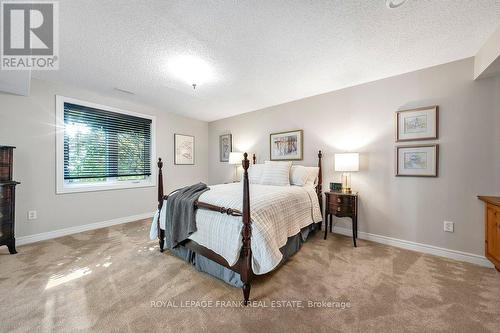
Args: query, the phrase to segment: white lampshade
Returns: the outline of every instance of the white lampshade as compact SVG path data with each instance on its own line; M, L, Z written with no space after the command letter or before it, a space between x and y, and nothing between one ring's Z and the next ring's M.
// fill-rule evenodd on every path
M360 171L359 170L359 153L338 153L340 154L335 154L335 171L346 172Z
M244 160L243 153L239 152L230 152L229 159L229 164L241 165L242 163L243 158Z

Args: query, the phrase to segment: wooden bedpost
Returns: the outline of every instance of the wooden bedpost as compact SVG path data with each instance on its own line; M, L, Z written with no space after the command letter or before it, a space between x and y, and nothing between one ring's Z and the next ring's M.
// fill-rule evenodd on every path
M256 164L256 155L257 154L253 153L252 160L253 163L251 164Z
M163 163L161 158L159 158L157 163L158 169L158 209L161 210L163 203L164 190L163 187L163 178L162 171ZM164 232L165 231L160 228L160 219L159 217L157 223L158 236L159 242L160 252L164 252L164 236L165 238Z
M244 152L244 160L241 162L244 170L243 179L243 199L242 220L243 224L242 237L243 240L242 253L243 258L241 270L241 279L243 283L244 306L248 304L251 286L250 281L252 274L252 262L251 239L251 229L250 206L248 171L249 165L248 154Z
M318 155L318 165L319 169L318 178L318 183L316 187L316 190L319 202L321 213L322 214L323 214L323 210L322 208L323 204L322 195L322 152L323 151L319 150Z

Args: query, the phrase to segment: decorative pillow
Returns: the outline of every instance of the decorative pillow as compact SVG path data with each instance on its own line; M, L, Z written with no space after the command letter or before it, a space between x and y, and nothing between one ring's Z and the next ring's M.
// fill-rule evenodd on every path
M291 185L304 186L306 183L310 175L309 171L306 167L298 165L297 166L293 165L290 170L290 183Z
M266 163L264 166L262 175L260 180L260 184L266 185L283 186L290 186L290 163Z
M309 186L313 186L317 183L317 179L319 174L319 167L305 167L308 173L308 177L305 185Z

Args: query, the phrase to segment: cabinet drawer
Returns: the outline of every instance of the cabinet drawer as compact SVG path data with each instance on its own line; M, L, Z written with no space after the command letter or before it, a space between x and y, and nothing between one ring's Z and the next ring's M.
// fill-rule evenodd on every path
M3 201L8 201L12 200L12 193L13 187L8 185L4 186L0 186L0 202Z
M0 223L2 223L4 221L8 221L12 220L12 210L10 205L5 205L7 206L0 206Z
M0 164L11 164L12 162L13 151L13 147L1 147L0 150Z
M487 206L486 237L486 256L495 260L500 261L500 208L496 206L488 204Z
M0 226L0 239L4 239L11 238L14 234L14 224L9 222L10 223L1 223Z
M8 186L0 186L0 207L6 206L10 206L12 200L13 188L14 187Z
M0 165L0 181L6 181L11 180L12 176L12 170L10 166L6 165Z

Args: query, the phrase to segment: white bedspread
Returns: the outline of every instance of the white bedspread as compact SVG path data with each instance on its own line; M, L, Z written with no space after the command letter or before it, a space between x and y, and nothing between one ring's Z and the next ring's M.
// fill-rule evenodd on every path
M250 184L250 206L252 225L251 245L253 258L252 265L254 274L264 274L274 269L281 261L282 255L279 249L286 244L288 237L298 234L303 227L322 220L318 199L313 187L285 186L275 186ZM197 213L196 221L198 230L189 237L199 244L210 249L223 257L230 265L234 265L238 260L242 244L242 238L241 234L243 225L240 217L234 217L216 212L200 209ZM242 210L242 183L230 183L210 186L210 190L200 196L200 201L216 205ZM158 214L156 214L152 225L151 236L156 237L156 229ZM160 214L160 226L163 230L165 223L165 211Z

